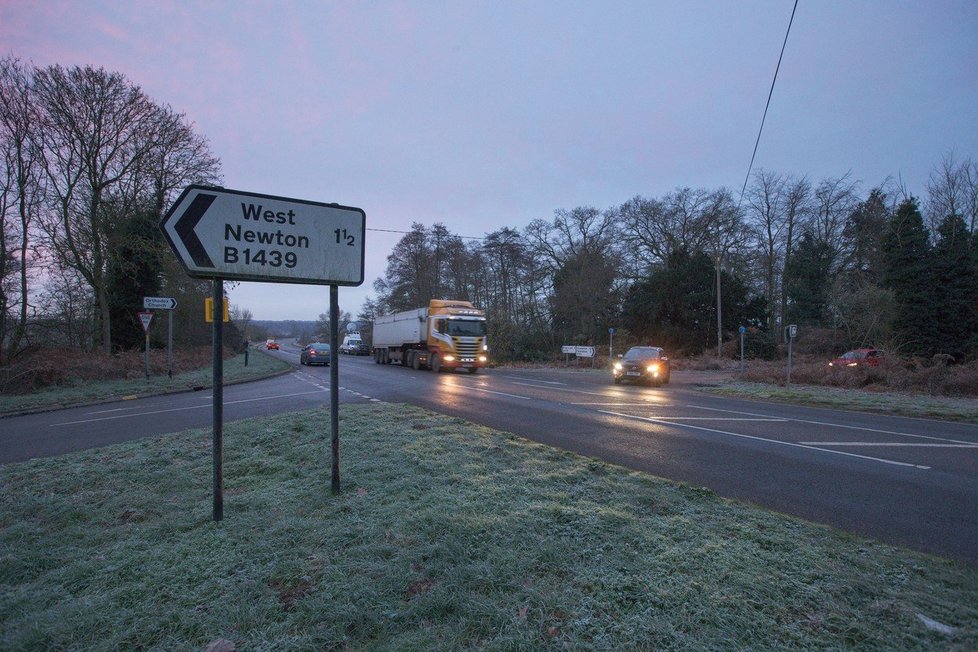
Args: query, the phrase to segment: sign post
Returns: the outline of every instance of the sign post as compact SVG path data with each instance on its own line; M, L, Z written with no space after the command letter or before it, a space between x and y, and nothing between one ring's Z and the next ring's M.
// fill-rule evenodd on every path
M144 297L143 302L143 306L145 310L159 309L168 311L167 351L167 369L168 377L172 379L173 357L173 311L178 303L174 298L159 297Z
M212 331L212 374L213 396L212 408L213 422L212 451L213 483L213 520L217 522L223 520L223 319L214 319ZM223 299L223 278L214 278L213 283L213 299L214 305L222 305Z
M787 373L786 382L786 388L790 388L792 361L792 345L793 341L797 335L797 325L790 325L786 327L786 331L788 346Z
M744 371L744 347L746 330L747 330L745 326L739 326L740 342L740 372L743 373Z
M139 312L138 315L144 330L145 340L145 375L148 380L150 374L150 347L149 330L153 317L153 313L149 312Z
M213 306L224 305L223 280L230 280L329 285L331 301L331 432L333 493L339 493L338 380L338 286L360 286L364 281L365 212L359 208L192 184L185 189L159 224L170 246L190 277L214 280ZM223 429L223 320L213 319L214 521L223 519L222 433Z

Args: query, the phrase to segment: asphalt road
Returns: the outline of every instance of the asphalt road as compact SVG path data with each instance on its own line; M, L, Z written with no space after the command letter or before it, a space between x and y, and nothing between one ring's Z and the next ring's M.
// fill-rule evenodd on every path
M715 397L695 390L699 375L674 371L672 384L664 388L615 386L604 373L578 370L490 370L475 374L442 374L374 364L372 358L340 356L340 403L372 401L403 402L419 405L610 462L711 489L723 496L750 502L861 535L978 565L978 425L915 419ZM212 424L211 394L207 391L10 418L0 420L0 464ZM329 367L298 367L295 372L269 380L225 387L224 421L329 404ZM287 347L275 355L297 362L297 350Z

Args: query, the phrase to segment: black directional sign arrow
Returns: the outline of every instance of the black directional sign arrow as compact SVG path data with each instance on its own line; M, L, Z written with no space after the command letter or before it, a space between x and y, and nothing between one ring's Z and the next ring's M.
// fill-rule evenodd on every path
M188 186L161 221L161 228L168 242L190 276L200 278L356 286L363 283L364 257L365 212L359 208L204 186Z
M178 219L174 226L175 231L185 245L195 265L199 267L215 267L194 230L216 198L216 195L200 193L193 200L190 205Z

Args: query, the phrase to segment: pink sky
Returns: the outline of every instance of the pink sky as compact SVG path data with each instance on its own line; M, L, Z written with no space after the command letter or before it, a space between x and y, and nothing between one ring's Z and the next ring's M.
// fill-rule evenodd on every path
M444 224L453 232L470 237L551 217L556 209L587 205L606 208L638 195L660 196L679 186L741 188L792 6L791 1L684 2L114 2L0 0L0 39L5 51L33 64L92 65L122 72L157 101L187 114L221 159L227 188L362 207L369 228L407 230L413 221ZM978 2L810 2L800 2L755 167L819 179L852 172L865 189L898 175L913 194L925 196L928 173L950 151L960 158L978 157ZM329 306L324 287L245 284L232 291L231 300L261 319L314 319ZM400 236L368 230L365 285L339 290L342 309L355 313L386 266L385 258Z

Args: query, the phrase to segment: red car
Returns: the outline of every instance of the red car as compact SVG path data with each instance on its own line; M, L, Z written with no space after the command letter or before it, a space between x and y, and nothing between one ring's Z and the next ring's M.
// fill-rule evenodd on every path
M849 351L829 363L829 366L839 368L846 368L872 366L878 366L882 360L883 352L877 349L871 348L862 348Z
M273 339L269 339L266 343L266 350L279 350L280 348L279 344Z

